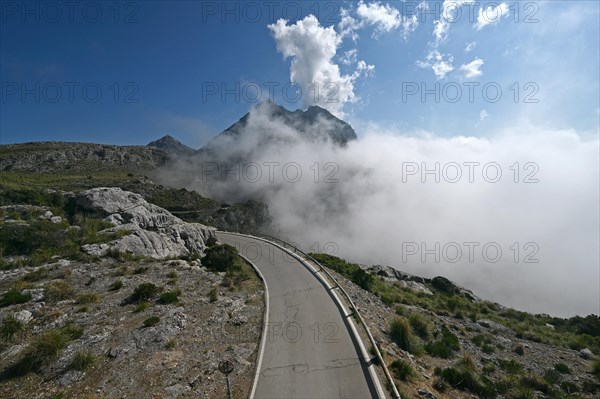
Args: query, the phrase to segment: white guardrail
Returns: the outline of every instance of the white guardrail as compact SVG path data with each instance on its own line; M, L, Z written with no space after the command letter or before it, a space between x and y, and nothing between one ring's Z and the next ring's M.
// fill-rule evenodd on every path
M318 267L318 272L323 272L330 281L329 282L334 288L338 288L343 295L351 312L358 320L364 329L367 335L371 345L374 351L379 364L383 370L393 397L395 399L402 399L397 389L392 376L382 356L377 343L370 331L368 326L349 295L345 289L340 285L327 269L311 256L295 246L281 239L267 235L256 236L226 231L218 231L221 233L231 234L260 239L271 243L278 246L291 253L302 258L306 261L312 263ZM360 339L360 337L355 338Z

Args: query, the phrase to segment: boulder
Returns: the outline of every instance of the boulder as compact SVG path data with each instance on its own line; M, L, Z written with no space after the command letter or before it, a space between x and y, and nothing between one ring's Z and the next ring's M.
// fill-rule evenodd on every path
M162 208L147 202L141 195L125 191L119 188L97 188L81 192L76 199L77 206L103 217L115 226L104 231L109 232L126 231L130 233L108 244L91 244L81 247L85 252L94 256L103 256L112 250L137 256L161 259L186 256L196 252L203 253L209 243L216 241L215 229L196 223L188 223L178 218Z
M27 310L22 310L14 313L14 318L18 321L24 324L26 324L30 322L33 318L33 316L31 312Z
M588 348L584 348L579 351L580 355L584 358L589 360L594 358L594 355L592 351Z

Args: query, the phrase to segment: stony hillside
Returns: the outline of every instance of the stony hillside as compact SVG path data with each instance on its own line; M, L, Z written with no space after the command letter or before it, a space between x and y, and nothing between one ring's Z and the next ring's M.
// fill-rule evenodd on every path
M128 172L150 170L166 164L169 155L164 151L154 147L136 146L119 146L88 143L44 142L33 142L21 144L0 145L0 171L23 171L39 173L58 172L88 172L93 175L101 171L110 171L119 170Z
M404 399L422 398L433 399L490 398L524 399L535 398L599 398L600 392L600 318L594 315L564 319L521 312L478 298L471 292L442 277L428 279L408 274L386 266L368 266L349 263L339 258L324 254L313 254L320 262L331 270L355 302L379 345L387 364Z
M217 367L220 360L230 358L237 367L233 376L235 397L246 397L252 380L264 309L262 285L252 269L232 252L227 263L220 261L228 249L217 244L213 229L181 220L158 206L148 203L139 195L116 188L98 188L76 194L48 191L34 199L38 204L7 205L0 207L0 240L2 256L0 266L0 396L8 399L35 398L147 398L223 397L227 391Z

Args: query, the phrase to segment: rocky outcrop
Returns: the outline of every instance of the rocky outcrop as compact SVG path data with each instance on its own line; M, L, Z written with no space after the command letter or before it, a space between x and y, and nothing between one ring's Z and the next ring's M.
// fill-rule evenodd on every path
M40 173L45 173L59 171L78 171L94 173L103 170L120 170L137 171L154 169L167 163L169 156L165 151L154 147L136 146L122 146L87 143L43 142L33 142L20 144L0 145L0 171L26 171Z
M215 229L196 223L187 223L162 208L145 201L141 195L125 191L119 188L97 188L81 192L76 199L77 207L93 214L104 217L115 226L105 232L121 232L124 236L107 244L93 244L82 246L83 250L92 256L103 256L112 251L157 259L187 256L194 253L203 253L208 244L216 241Z
M472 301L479 301L480 299L471 291L457 285L451 281L443 277L439 276L430 279L410 274L396 269L389 266L377 265L368 266L364 265L358 265L364 270L370 273L380 276L386 280L392 282L396 282L402 286L417 292L421 292L431 296L434 293L426 286L428 285L441 292L453 295L460 295Z

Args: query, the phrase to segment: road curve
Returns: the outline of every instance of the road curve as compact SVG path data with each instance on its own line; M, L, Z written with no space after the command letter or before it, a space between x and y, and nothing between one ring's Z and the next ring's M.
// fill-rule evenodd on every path
M367 364L361 360L358 344L349 332L350 324L326 288L307 267L277 246L259 239L219 232L218 237L221 242L234 246L259 269L268 289L268 319L262 356L258 364L260 368L254 394L255 399L322 398L377 398L377 392L369 373Z

